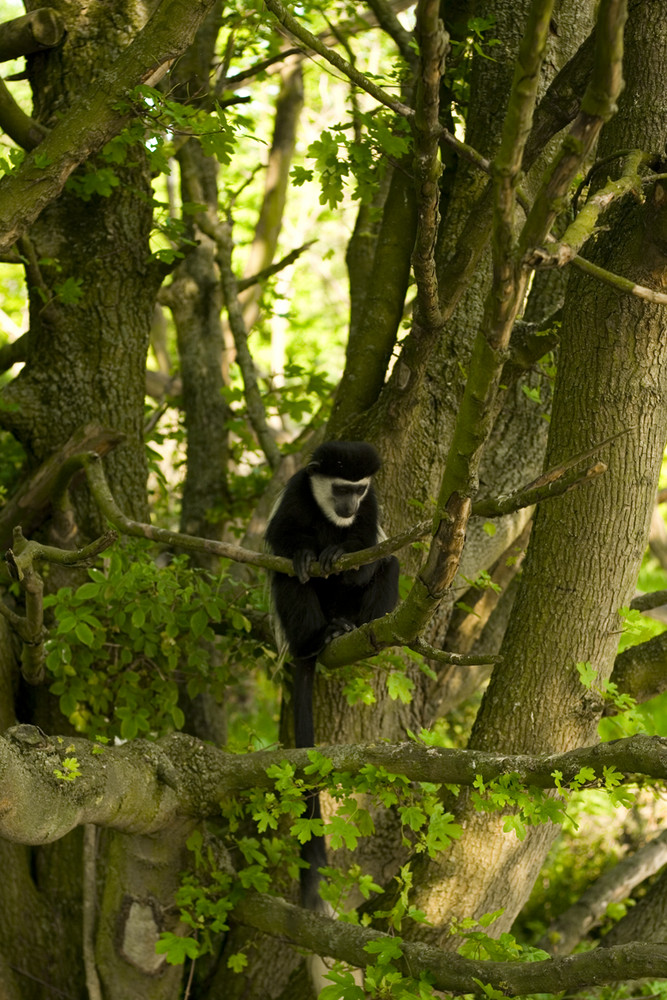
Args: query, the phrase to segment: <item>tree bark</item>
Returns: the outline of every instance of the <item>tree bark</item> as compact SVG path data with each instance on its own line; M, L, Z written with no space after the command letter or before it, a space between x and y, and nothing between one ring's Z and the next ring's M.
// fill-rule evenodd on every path
M563 319L562 342L546 464L547 468L615 434L620 436L603 450L609 471L584 491L577 490L538 509L517 599L501 652L505 661L495 669L471 738L471 748L537 752L570 748L593 739L601 705L583 689L575 664L590 660L602 681L609 676L614 661L619 627L618 609L629 600L647 540L653 498L667 434L667 350L661 309L572 273ZM455 807L466 833L449 854L433 867L416 897L436 925L428 936L452 947L442 934L451 917L469 915L471 892L475 899L473 917L505 905L505 914L493 927L499 932L508 928L529 892L556 831L552 826L533 828L522 845L501 830L499 818L474 812L464 796ZM635 4L627 26L626 87L617 117L603 134L605 151L641 144L645 148L660 147L667 131L667 106L659 74L667 49L667 31L657 30L652 4ZM664 187L658 181L643 206L622 203L608 231L586 252L610 269L655 287L662 283L667 267L663 231L667 221Z

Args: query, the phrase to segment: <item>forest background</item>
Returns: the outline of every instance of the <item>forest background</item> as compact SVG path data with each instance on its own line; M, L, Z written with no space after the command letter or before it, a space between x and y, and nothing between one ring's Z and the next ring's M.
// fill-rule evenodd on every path
M667 429L665 177L667 5L663 0L312 3L59 0L47 8L1 0L0 333L0 531L6 551L0 621L0 985L6 998L303 998L314 991L305 952L327 958L322 1000L450 995L663 997L667 975L666 696L665 535L658 493ZM315 700L318 751L290 750L289 677L277 659L264 584L266 568L292 569L261 551L265 521L283 483L324 438L369 439L384 457L378 482L388 543L402 561L401 603L395 613L337 640L323 653ZM299 841L325 830L332 864L324 891L338 919L305 913L295 904ZM324 826L302 817L304 784L323 788Z

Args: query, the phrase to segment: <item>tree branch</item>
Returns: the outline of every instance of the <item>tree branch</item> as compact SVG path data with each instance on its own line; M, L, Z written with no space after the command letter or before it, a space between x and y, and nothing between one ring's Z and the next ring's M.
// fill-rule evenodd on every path
M614 203L629 193L641 191L642 179L638 169L650 159L649 155L640 150L634 150L627 154L622 174L618 179L609 179L606 184L593 194L567 228L558 242L548 244L546 249L536 248L532 256L527 259L528 266L561 266L569 262L576 256L578 251L595 231L600 215Z
M544 500L560 496L581 485L588 483L607 471L607 465L600 461L591 466L582 473L575 470L566 476L564 467L559 470L557 475L545 482L543 477L524 487L511 493L477 501L472 505L472 515L490 518L499 517L535 504Z
M24 15L1 24L0 41L0 63L56 46L65 35L65 25L61 15L54 9L46 7L36 9Z
M99 456L95 452L75 456L66 467L63 474L71 476L76 469L83 467L93 496L100 511L122 534L151 540L160 543L194 552L207 552L239 562L295 576L292 561L282 557L257 552L228 543L179 533L130 519L118 508L107 483ZM370 548L345 555L334 564L334 572L343 572L394 552L406 545L425 537L431 527L424 522L407 531L384 541ZM323 576L318 564L314 563L309 571L312 577Z
M270 468L275 471L280 463L281 454L268 425L264 406L256 375L254 363L248 347L248 335L238 294L238 287L232 265L232 248L231 229L229 224L207 218L202 222L214 240L217 248L216 258L220 272L220 279L236 350L236 359L242 374L248 416Z
M439 180L442 168L439 157L439 139L441 131L439 120L439 95L449 37L439 16L440 6L439 0L419 0L417 7L416 35L420 50L415 116L413 123L415 150L414 170L418 209L417 213L418 223L412 258L416 282L419 322L432 331L440 329L443 321L439 302L438 281L435 259L435 248L440 221L439 204Z
M623 85L622 74L623 30L627 14L626 0L603 0L599 8L596 29L592 76L583 98L580 111L556 158L538 191L520 237L521 253L530 254L545 238L562 207L562 201L579 169L589 155L603 125L615 112L617 99Z
M0 347L0 372L4 372L10 368L15 364L25 362L27 357L29 341L29 334L26 332L15 340Z
M383 933L300 908L278 897L252 893L241 899L234 908L234 916L243 923L269 934L286 938L317 953L363 968L375 962L375 955L364 948L372 942L389 941L399 944L401 955L394 963L404 975L414 976L417 970L428 969L436 989L457 995L468 994L486 996L488 987L506 996L570 992L579 988L641 977L661 977L667 974L667 944L646 944L636 943L591 951L571 957L530 962L502 962L468 959L422 943L402 941Z
M374 15L380 28L393 39L399 51L409 66L414 69L417 58L412 43L412 35L402 25L391 6L386 0L368 0L368 6Z
M42 560L63 565L88 565L90 558L105 550L118 537L115 531L108 532L81 550L65 550L25 539L20 526L15 526L13 547L6 552L5 558L11 577L20 584L25 596L25 617L16 615L0 601L0 611L23 642L23 651L21 672L25 680L32 685L39 685L44 680L45 664L44 642L48 634L43 623L43 582L34 565L35 560Z
M36 727L19 724L0 736L0 801L13 803L0 814L0 837L30 845L53 842L81 824L90 823L130 833L158 833L185 818L199 819L219 814L220 802L249 787L274 788L274 780L266 774L271 766L287 761L301 778L311 766L308 749L265 750L243 756L229 753L179 732L152 742L141 738L119 746L100 747L96 742L79 737L49 737ZM664 779L667 775L667 738L637 736L566 752L541 755L508 755L472 750L431 747L412 742L394 745L382 743L318 747L336 771L358 774L369 764L418 782L472 785L479 775L486 782L511 773L528 787L555 788L554 772L561 772L564 786L584 767L591 767L602 782L605 766L625 774ZM66 782L56 775L65 756L74 756L81 776Z
M617 685L619 690L641 703L654 697L667 689L667 672L664 667L667 662L667 632L663 632L645 642L629 647L616 657L611 677L611 681ZM612 703L605 705L604 715L615 715L619 711Z
M633 598L629 606L631 610L636 610L642 612L649 611L667 604L667 590L659 590L642 594Z
M389 108L403 117L411 120L414 116L414 110L405 105L380 88L332 49L326 45L293 17L279 0L265 0L266 7L273 13L276 18L290 33L314 52L321 56L342 73L356 85L376 99L379 103Z
M59 490L58 480L69 459L83 450L94 449L101 457L123 440L123 436L116 431L94 424L88 424L75 432L67 442L47 459L20 487L4 506L0 512L0 552L11 544L14 525L21 524L24 534L30 534L36 525L41 523Z
M275 274L286 268L296 261L301 254L312 246L317 241L313 240L291 251L280 260L247 277L237 280L237 292L241 292L255 284L262 283Z
M553 4L553 0L536 0L532 7L521 45L499 152L494 163L494 235L493 248L494 270L492 286L486 301L483 322L475 341L463 398L457 417L438 499L438 521L427 559L403 605L393 614L396 632L403 635L418 634L432 615L457 573L471 507L471 498L477 491L480 460L493 424L498 383L506 357L512 327L526 284L527 272L520 267L513 236L515 192L525 142L529 133Z
M659 304L667 304L667 294L659 292L645 286L639 285L629 279L609 271L576 254L571 261L573 266L623 293L630 294L647 301Z
M429 659L442 663L463 666L472 666L486 664L494 664L502 661L502 656L493 654L467 655L438 649L421 640L407 644L408 648L412 649Z
M43 140L48 133L47 129L24 112L20 107L5 84L4 80L0 79L0 128L22 148L26 150L32 150Z
M610 903L621 901L629 896L633 889L667 863L667 831L664 831L632 855L624 858L590 885L576 902L551 923L536 946L554 955L567 955L584 939L591 929L600 923Z

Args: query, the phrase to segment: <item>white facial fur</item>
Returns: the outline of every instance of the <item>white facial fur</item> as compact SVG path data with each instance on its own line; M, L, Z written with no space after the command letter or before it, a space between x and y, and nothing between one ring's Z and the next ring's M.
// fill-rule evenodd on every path
M342 517L335 511L335 502L332 490L334 486L349 486L364 487L364 492L358 496L358 503L362 501L368 490L370 483L370 476L354 482L340 478L325 476L319 473L311 473L310 478L311 488L315 499L321 511L328 520L339 527L350 527L354 522L359 505L350 517Z

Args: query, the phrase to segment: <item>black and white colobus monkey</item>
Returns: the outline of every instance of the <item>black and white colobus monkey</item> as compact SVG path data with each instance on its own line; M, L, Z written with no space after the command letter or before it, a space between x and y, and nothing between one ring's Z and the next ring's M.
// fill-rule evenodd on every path
M386 557L356 569L310 579L309 570L316 559L326 574L341 555L372 546L384 537L379 521L378 502L371 479L382 465L376 449L368 443L335 441L318 446L306 468L296 473L288 482L267 526L266 541L271 552L292 560L296 576L272 573L272 596L279 642L286 643L293 665L293 709L296 747L314 746L312 693L316 659L327 643L338 636L391 611L397 603L399 566L395 556ZM327 865L323 838L312 838L303 848L302 857L310 866L301 872L301 903L311 909L320 909L318 868ZM312 819L321 817L318 795L309 798L309 814Z

